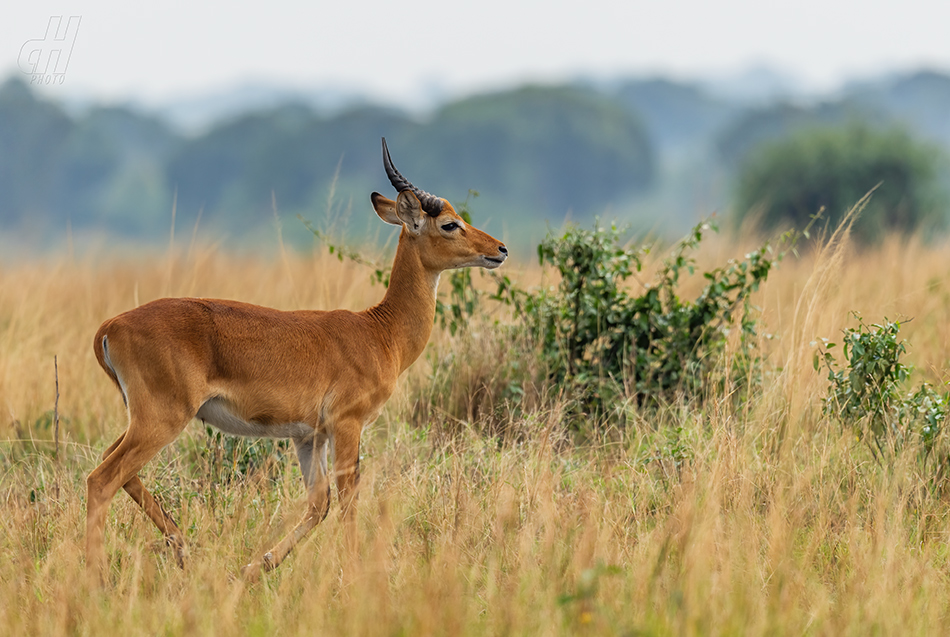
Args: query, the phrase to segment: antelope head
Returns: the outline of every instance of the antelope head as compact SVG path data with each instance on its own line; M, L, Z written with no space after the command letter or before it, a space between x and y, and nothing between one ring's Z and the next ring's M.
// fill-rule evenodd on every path
M394 166L384 137L382 141L383 164L388 177L398 194L394 201L376 192L372 193L371 198L376 214L387 223L402 227L400 243L406 242L417 246L423 264L427 270L440 272L444 270L471 267L497 268L507 259L508 251L504 244L486 233L466 223L447 200L433 195L412 185Z

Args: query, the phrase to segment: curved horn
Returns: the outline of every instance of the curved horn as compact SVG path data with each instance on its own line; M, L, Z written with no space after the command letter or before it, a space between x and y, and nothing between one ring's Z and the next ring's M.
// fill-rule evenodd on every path
M392 162L385 138L383 136L382 141L383 164L387 175L394 188L399 192L409 190L419 199L422 209L430 216L434 217L439 215L443 207L443 200L414 186L405 178L404 178L394 166Z

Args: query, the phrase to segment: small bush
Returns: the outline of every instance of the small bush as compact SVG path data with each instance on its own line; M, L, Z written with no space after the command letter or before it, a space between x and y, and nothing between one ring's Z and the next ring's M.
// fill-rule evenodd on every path
M823 363L828 372L829 388L823 404L826 413L855 428L880 460L911 441L920 441L925 456L931 455L950 410L950 394L938 391L925 382L909 392L905 385L913 369L899 360L906 351L906 343L897 336L902 324L885 319L883 323L868 325L855 313L859 327L844 330L842 348L847 367L841 368L832 351L837 345L825 339L815 354L814 363L816 371Z

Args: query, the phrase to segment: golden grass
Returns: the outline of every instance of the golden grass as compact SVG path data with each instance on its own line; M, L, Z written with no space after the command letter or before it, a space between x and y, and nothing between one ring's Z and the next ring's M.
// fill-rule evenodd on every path
M88 588L83 565L85 476L125 422L121 399L94 361L90 339L103 318L166 294L228 297L278 307L366 307L382 296L365 269L324 256L286 254L272 260L233 256L212 248L134 259L59 259L0 265L0 477L0 627L7 634L539 634L942 634L950 624L949 502L942 492L932 492L910 453L881 468L851 434L821 417L823 373L812 370L810 341L823 336L837 340L853 309L868 319L914 317L902 332L922 377L941 382L947 369L950 253L945 247L893 239L877 250L857 254L844 245L785 260L759 294L771 365L779 369L740 412L725 400L700 408L681 406L581 449L565 444L557 402L513 424L524 437L500 443L481 434L477 423L448 423L436 413L424 429L418 421L432 362L421 360L409 371L377 425L366 433L359 515L360 555L344 564L338 516L332 514L278 570L251 586L233 577L241 566L280 536L303 511L303 491L294 459L281 458L276 480L263 477L240 483L212 484L201 448L209 443L198 425L146 467L142 478L186 530L190 550L186 571L179 571L146 517L121 492L112 503L106 535L111 564L110 581L102 590ZM503 354L488 323L458 340L438 332L430 349L436 358L454 351L472 359L470 387L492 372L492 358ZM59 365L62 452L54 458L48 414L55 402L53 356ZM721 239L703 250L701 265L743 254L741 243ZM516 281L538 281L540 272L516 261L507 273Z

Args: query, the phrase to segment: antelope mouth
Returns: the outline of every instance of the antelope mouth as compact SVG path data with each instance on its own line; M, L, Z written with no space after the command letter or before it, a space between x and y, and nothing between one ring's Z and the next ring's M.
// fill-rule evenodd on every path
M501 265L506 259L506 257L489 257L485 256L484 259L492 265L490 267L493 269Z

